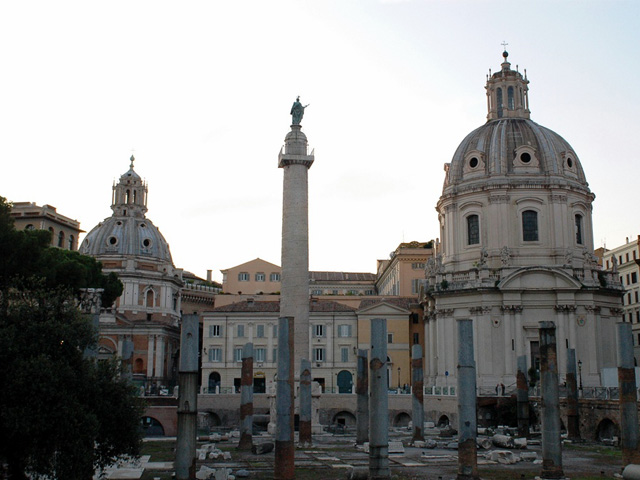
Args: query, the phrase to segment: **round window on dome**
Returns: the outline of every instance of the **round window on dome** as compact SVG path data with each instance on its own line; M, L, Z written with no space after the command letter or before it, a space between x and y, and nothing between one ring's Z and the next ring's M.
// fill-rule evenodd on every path
M573 160L570 158L567 159L567 164L569 168L572 168L573 166Z
M116 225L120 226L123 224L121 223L123 222L119 221L115 223L117 224Z
M472 157L469 161L469 165L471 168L475 168L477 167L479 162L477 158L476 157Z
M531 155L527 152L523 152L520 156L520 160L524 163L529 163L531 160Z
M108 243L109 245L113 246L117 245L118 241L118 240L115 236L111 236L110 238L109 236Z
M150 239L149 238L145 238L142 243L145 248L149 248L150 247L152 243Z
M145 228L146 226L146 224L145 223L141 223L140 226L141 228Z

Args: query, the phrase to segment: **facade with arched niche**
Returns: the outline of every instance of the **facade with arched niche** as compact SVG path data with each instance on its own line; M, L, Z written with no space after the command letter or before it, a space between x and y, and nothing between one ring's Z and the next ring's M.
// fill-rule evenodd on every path
M440 222L441 247L437 258L427 261L425 290L422 299L425 310L426 365L425 386L455 382L458 349L456 318L473 318L478 388L492 391L497 384L515 385L518 357L526 356L528 368L539 366L539 321L555 321L559 375L563 380L567 370L567 349L574 349L581 364L581 380L585 386L600 386L603 369L616 367L616 346L615 323L621 319L620 283L618 278L601 270L593 253L592 204L595 197L590 190L577 153L560 135L530 120L527 76L511 68L506 51L501 69L488 77L486 87L488 106L487 122L466 136L445 168L444 186L436 208Z
M112 190L112 215L100 223L89 232L81 244L80 252L92 256L101 261L105 273L115 272L124 285L124 291L112 306L103 305L100 323L99 355L103 357L118 355L130 366L135 382L144 387L151 393L157 393L162 386L169 387L177 383L177 354L179 346L179 325L181 305L182 270L174 267L168 244L158 228L146 217L148 186L134 170L132 156L129 170L122 175Z

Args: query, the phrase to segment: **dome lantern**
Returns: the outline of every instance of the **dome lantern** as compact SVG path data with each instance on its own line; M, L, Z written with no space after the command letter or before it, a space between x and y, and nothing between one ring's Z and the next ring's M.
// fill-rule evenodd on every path
M488 77L486 86L488 107L487 121L489 122L497 119L506 118L517 118L530 119L530 114L528 96L528 85L529 81L516 70L512 70L510 62L508 62L508 52L505 50L502 55L504 60L501 66L501 70L493 74Z
M134 170L133 165L135 158L132 154L130 158L130 167L128 171L121 176L118 184L113 186L112 203L111 208L115 215L122 216L129 216L143 218L147 210L147 196L148 190L146 184Z

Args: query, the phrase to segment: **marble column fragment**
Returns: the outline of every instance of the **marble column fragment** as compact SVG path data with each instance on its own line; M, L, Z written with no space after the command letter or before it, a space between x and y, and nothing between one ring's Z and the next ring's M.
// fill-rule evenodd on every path
M423 362L422 349L420 345L412 345L412 410L413 432L412 441L424 441L424 381Z
M371 320L371 358L369 367L370 387L370 419L369 480L385 480L390 479L390 474L388 452L388 442L389 438L388 429L389 424L388 417L388 389L387 380L388 376L387 351L387 326L386 319L375 318Z
M241 381L241 396L240 419L240 440L237 448L240 450L251 450L253 445L252 441L253 421L253 366L254 356L252 343L246 343L243 348L242 358Z
M291 480L295 479L294 448L294 322L293 317L280 317L278 328L278 355L276 401L276 423L275 446L274 480Z
M358 349L357 354L357 368L356 391L357 398L356 417L356 444L361 445L369 441L369 393L368 366L367 362L368 358L368 352L364 349Z
M575 349L569 348L567 351L567 372L566 376L567 394L567 426L568 438L572 440L580 440L579 413L578 392L577 383L577 370Z
M302 359L300 369L300 391L299 395L300 401L299 426L299 445L303 447L308 447L312 445L312 408L311 375L311 365L310 361L306 359Z
M541 372L541 405L542 427L542 466L541 479L554 479L565 478L563 473L560 428L560 420L558 374L558 367L556 343L556 331L554 322L548 321L541 321L539 325Z
M640 464L639 439L636 385L634 364L632 327L631 323L617 323L618 337L618 367L619 399L621 444L623 460L623 466L630 464Z
M179 374L179 392L177 416L178 417L177 434L176 459L175 464L177 480L195 479L196 457L197 415L198 373L199 333L199 319L197 315L182 315Z
M528 393L527 364L527 359L525 355L517 357L517 375L516 379L517 383L517 421L518 435L521 437L529 437L530 417L530 409Z
M458 442L458 471L457 480L465 480L478 479L477 460L477 446L476 441L477 431L476 382L476 371L474 355L473 323L471 319L457 319L458 333L458 365L457 369L458 397L459 433Z

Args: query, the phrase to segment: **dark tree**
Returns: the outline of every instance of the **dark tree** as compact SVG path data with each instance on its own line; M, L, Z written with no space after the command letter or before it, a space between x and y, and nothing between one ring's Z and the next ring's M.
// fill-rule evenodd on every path
M14 229L9 215L10 207L0 196L0 366L0 464L7 463L9 478L23 479L30 475L45 475L61 479L90 479L95 468L106 466L121 455L138 455L141 440L140 419L143 404L136 396L136 390L121 373L116 362L98 362L82 353L96 343L96 335L88 318L79 311L77 304L79 288L106 288L103 301L111 302L123 291L119 280L102 275L100 264L91 258L50 247L48 232L19 232Z

